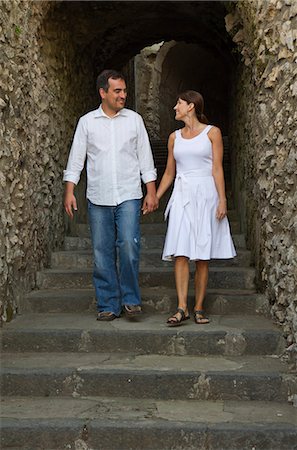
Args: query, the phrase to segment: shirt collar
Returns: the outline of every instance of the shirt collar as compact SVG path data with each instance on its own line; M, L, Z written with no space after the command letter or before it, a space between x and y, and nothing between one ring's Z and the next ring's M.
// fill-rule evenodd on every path
M98 109L95 112L94 117L96 118L105 117L111 119L108 115L105 114L102 108L102 105L100 105ZM113 117L121 116L125 116L127 115L126 108L124 108L121 110L114 116Z

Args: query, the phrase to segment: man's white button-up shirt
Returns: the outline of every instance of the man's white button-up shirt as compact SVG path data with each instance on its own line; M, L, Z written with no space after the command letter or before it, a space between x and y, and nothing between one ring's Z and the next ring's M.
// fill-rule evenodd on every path
M141 179L145 184L156 180L156 172L149 140L142 118L138 113L125 108L112 117L107 116L101 107L86 114L79 119L73 140L66 169L62 180L78 184L85 161L87 157L87 198L96 205L115 206L127 200L142 198Z

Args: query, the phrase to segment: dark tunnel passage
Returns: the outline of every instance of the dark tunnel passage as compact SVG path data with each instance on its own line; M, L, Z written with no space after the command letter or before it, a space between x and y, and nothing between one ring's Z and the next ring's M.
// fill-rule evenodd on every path
M60 27L62 40L56 43L57 47L63 47L63 35L67 34L71 36L72 48L65 49L67 59L67 52L73 54L74 66L71 68L74 74L84 71L85 84L90 86L88 97L89 107L96 106L98 100L95 90L95 78L102 69L109 67L124 71L129 81L130 106L134 107L134 89L133 58L145 47L157 42L174 40L178 43L168 54L162 68L161 94L164 87L175 97L180 89L193 88L201 91L205 98L206 108L209 118L223 128L223 133L227 135L228 123L228 97L231 77L233 73L234 59L232 55L232 41L225 29L224 18L227 12L223 2L91 2L78 2L66 1L52 6L45 21L45 31ZM76 92L76 102L82 101L82 96L86 96L86 92ZM168 99L165 99L163 108L167 107Z
M161 42L167 43L174 41L175 43L164 56L161 67L160 82L155 94L156 102L151 106L152 114L157 115L159 122L159 139L166 140L170 132L179 126L174 119L173 108L178 92L185 89L195 89L203 94L205 101L205 111L210 122L220 127L227 143L229 122L230 88L236 65L232 50L234 45L225 28L224 18L227 12L224 2L124 2L80 2L65 1L52 5L44 21L44 33L48 38L53 30L59 29L60 40L56 38L51 48L44 48L45 56L61 54L71 88L71 99L68 103L71 110L73 127L80 115L98 106L98 96L95 90L95 81L98 74L103 68L114 68L122 71L126 76L128 88L128 99L127 106L136 109L135 92L135 67L134 58L145 47ZM225 157L229 168L229 149L225 148ZM83 199L84 189L81 182L80 193ZM148 133L152 133L149 122L147 123ZM65 146L65 158L70 148ZM231 179L230 172L226 178ZM86 217L80 217L83 222ZM63 44L68 41L67 47ZM164 159L166 151L164 147Z

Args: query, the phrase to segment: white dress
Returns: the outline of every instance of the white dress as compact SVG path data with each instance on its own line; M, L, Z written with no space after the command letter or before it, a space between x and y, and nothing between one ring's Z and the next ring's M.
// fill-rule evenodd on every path
M181 135L181 130L176 130L173 152L176 163L176 177L173 191L165 211L165 220L169 218L162 259L166 261L171 260L177 256L185 256L192 260L228 259L235 257L236 253L230 232L229 223L227 217L220 221L215 217L218 204L218 194L212 174L212 144L207 134L212 127L208 125L199 135L191 139L184 139Z

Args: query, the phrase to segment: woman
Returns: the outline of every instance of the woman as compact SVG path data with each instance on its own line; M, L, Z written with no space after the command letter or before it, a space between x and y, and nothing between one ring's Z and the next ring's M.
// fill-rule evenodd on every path
M189 276L189 261L194 260L196 265L195 278L195 296L194 319L197 324L204 324L209 323L209 319L205 316L203 305L208 279L208 270L209 260L213 258L231 258L236 255L227 218L227 208L223 168L223 143L220 129L209 124L203 113L204 105L203 97L196 91L189 90L179 95L175 109L175 119L184 122L185 126L181 129L174 132L169 136L167 165L161 181L157 191L157 198L161 198L171 185L175 177L174 189L165 211L165 220L169 216L169 220L162 258L166 261L175 259L175 279L178 301L177 311L166 322L171 326L178 326L184 321L190 318L187 303Z

